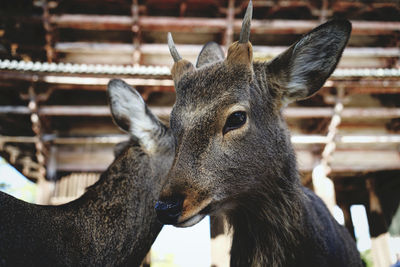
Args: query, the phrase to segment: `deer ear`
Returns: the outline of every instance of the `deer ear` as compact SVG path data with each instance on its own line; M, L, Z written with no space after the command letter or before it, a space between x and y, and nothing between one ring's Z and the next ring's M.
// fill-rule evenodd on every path
M213 42L208 42L208 43L204 45L197 59L196 68L199 68L205 65L213 63L224 59L224 53L220 46L217 43Z
M140 145L148 151L152 151L156 148L157 142L161 134L165 132L165 126L151 113L140 94L133 88L120 79L112 79L108 85L108 95L112 116L116 124L123 130L129 133L133 137L139 141Z
M277 84L282 90L283 102L286 103L306 98L310 96L320 89L326 80L334 70L340 59L345 46L350 36L351 28L351 23L346 20L332 20L316 28L304 36L297 42L267 65L268 76L272 77Z

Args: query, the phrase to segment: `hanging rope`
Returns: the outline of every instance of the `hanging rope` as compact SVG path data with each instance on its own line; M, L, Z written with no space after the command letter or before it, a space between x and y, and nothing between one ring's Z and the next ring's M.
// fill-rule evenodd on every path
M30 85L28 95L29 93L29 101L28 108L29 108L31 112L31 116L30 117L32 125L32 129L35 134L37 138L37 140L35 144L36 153L35 153L37 161L39 165L38 170L37 170L39 174L38 180L42 179L44 180L46 175L45 160L45 148L42 139L41 124L38 111L38 104L36 95L33 86L31 86Z
M328 133L326 137L326 144L324 148L322 153L322 157L319 164L314 167L312 174L312 178L314 189L316 193L325 203L330 211L333 212L333 209L336 204L336 199L335 194L334 185L332 181L328 176L331 172L331 168L329 165L332 159L332 156L336 148L336 144L335 140L338 132L338 128L341 122L341 113L343 110L343 106L344 88L340 87L342 88L338 88L337 93L336 101L332 118L328 128Z

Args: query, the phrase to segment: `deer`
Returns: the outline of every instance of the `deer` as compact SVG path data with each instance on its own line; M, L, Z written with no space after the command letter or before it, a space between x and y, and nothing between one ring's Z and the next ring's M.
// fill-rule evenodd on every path
M116 158L95 184L89 187L81 197L73 201L59 206L37 205L22 201L0 191L0 266L139 266L163 226L157 219L154 207L168 171L172 164L174 149L174 144L171 132L149 109L137 91L121 80L113 79L108 83L108 97L114 122L131 137L128 141L117 145Z
M271 61L265 62L254 61L252 45L249 40L252 11L252 4L250 0L243 20L239 40L229 46L226 58L217 44L209 43L205 45L199 55L195 66L180 55L169 32L168 45L174 62L171 72L176 92L176 102L170 114L170 127L174 135L175 151L173 163L155 207L160 222L178 227L191 227L208 215L225 217L232 232L232 238L230 266L362 266L360 256L355 244L347 229L336 222L321 199L310 190L301 185L294 151L290 139L290 134L281 111L288 103L309 97L318 91L336 67L351 34L351 24L348 20L334 19L316 27Z

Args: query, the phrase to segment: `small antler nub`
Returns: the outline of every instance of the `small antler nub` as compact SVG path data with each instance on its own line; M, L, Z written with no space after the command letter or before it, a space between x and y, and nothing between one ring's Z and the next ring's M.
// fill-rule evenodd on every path
M244 17L240 34L239 43L247 43L249 40L250 34L250 30L252 15L253 11L252 0L250 0Z
M177 62L181 60L182 59L177 50L173 40L172 35L169 31L167 37L168 41L168 45L170 52L170 53L174 60L174 62Z

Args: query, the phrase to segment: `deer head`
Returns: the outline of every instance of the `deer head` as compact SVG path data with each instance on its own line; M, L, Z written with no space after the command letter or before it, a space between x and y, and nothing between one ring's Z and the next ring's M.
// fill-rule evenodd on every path
M196 67L186 60L182 59L176 49L170 34L168 36L168 43L174 62L172 72L177 98L171 114L170 124L175 140L175 158L156 207L159 220L164 223L184 227L194 225L206 215L218 211L230 214L234 211L256 209L262 204L271 207L268 212L275 213L283 212L280 208L300 186L296 166L295 158L286 125L281 114L282 107L290 102L309 97L322 87L325 81L335 69L350 35L351 25L348 21L334 20L321 25L305 35L285 51L270 62L253 62L252 46L249 41L252 6L250 1L243 23L239 41L235 42L229 47L226 60L217 44L207 44L200 53Z

